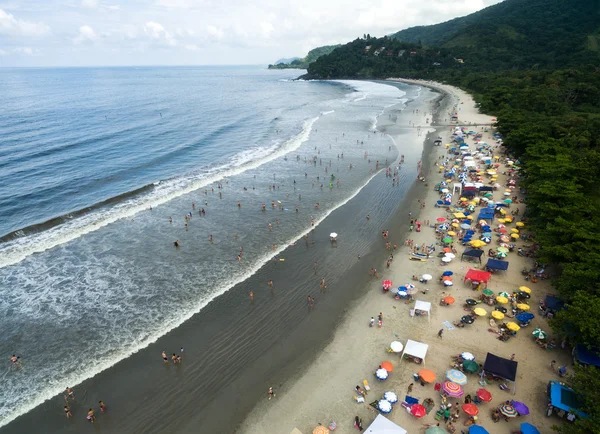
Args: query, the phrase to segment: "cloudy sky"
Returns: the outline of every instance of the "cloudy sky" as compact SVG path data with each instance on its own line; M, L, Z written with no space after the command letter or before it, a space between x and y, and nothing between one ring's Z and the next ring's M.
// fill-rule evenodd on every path
M321 45L346 42L367 33L378 37L411 26L437 23L474 12L502 0L296 0L0 0L0 66L80 66L115 65L268 64L282 57L303 56L310 49Z

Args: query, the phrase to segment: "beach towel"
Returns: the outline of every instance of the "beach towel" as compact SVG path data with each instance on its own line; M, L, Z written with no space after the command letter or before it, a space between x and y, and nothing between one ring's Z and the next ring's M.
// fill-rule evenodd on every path
M406 395L404 401L409 404L412 405L412 404L416 404L420 401L419 400L408 395Z
M444 321L443 324L446 328L448 330L453 330L456 328L448 321Z

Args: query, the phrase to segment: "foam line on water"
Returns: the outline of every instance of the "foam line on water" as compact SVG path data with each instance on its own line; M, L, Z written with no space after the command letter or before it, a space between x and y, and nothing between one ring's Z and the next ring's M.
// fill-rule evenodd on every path
M245 151L233 157L229 164L212 170L212 172L200 174L196 179L179 178L155 183L155 188L148 194L114 206L104 210L99 210L50 229L11 240L0 245L0 268L12 265L19 262L33 254L40 253L71 241L122 219L129 218L151 206L155 207L166 203L173 199L192 192L231 176L237 175L256 168L296 150L309 139L313 125L321 116L305 120L301 132L289 139L280 147L275 145L256 149L251 152Z

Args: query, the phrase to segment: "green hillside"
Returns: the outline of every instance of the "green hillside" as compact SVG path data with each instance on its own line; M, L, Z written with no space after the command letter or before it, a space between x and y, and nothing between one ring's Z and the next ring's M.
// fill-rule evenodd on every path
M309 51L305 57L301 59L295 59L288 63L283 63L279 61L275 64L271 64L267 67L270 69L307 69L309 65L315 61L320 57L330 53L336 48L340 45L330 45L328 46L324 46L318 47Z

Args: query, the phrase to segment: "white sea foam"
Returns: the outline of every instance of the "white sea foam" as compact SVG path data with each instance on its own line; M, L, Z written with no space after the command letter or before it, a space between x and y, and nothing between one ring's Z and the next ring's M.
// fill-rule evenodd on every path
M335 110L328 110L330 111L325 111L321 112L321 115L327 115L331 114L335 112Z
M151 206L158 206L178 197L205 187L226 177L230 177L261 166L299 148L303 143L309 139L312 127L319 117L314 117L305 121L302 131L279 146L259 147L239 153L227 164L190 177L178 178L155 183L151 192L108 207L99 209L49 229L11 240L0 245L0 268L8 266L19 262L33 254L42 252L73 240L122 219L129 218Z

